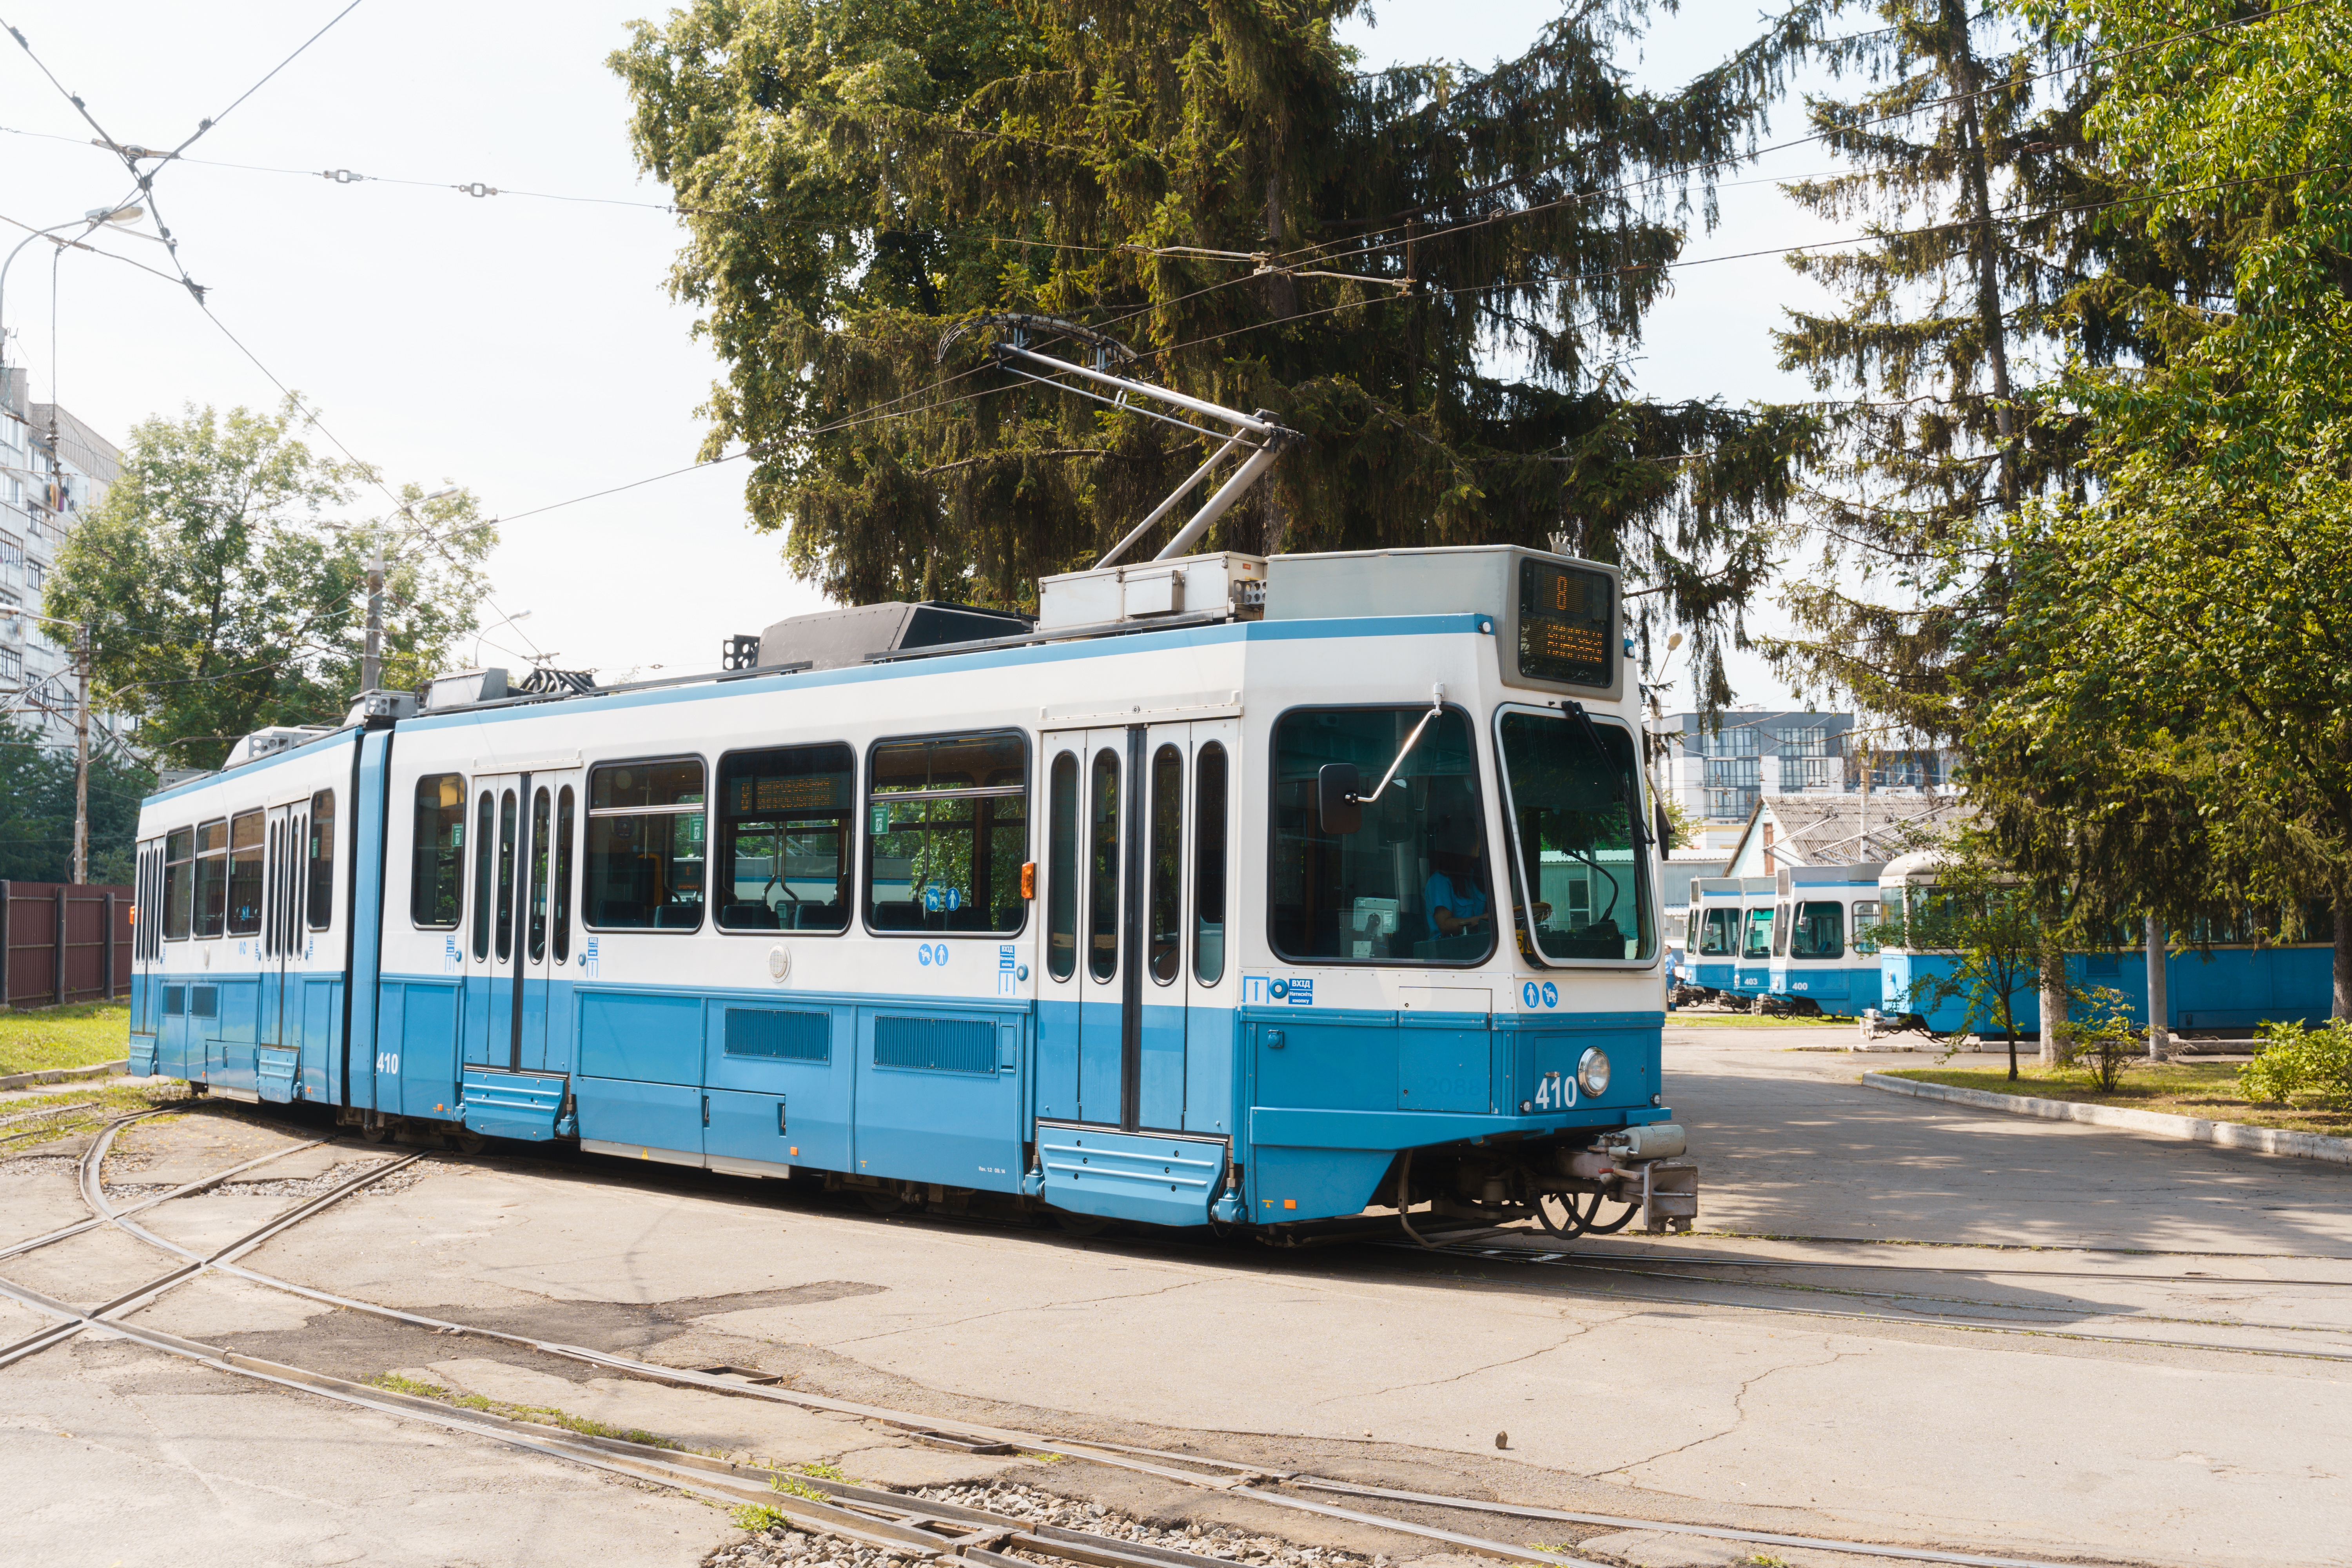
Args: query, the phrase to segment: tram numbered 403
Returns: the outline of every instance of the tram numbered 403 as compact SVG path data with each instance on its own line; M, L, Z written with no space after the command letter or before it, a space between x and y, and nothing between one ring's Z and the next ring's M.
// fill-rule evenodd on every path
M452 681L330 731L270 731L240 744L231 767L152 796L142 810L132 1062L232 1096L324 1103L361 1128L535 1140L954 1207L981 1194L1068 1214L1169 1226L1296 1226L1391 1207L1598 1229L1604 1200L1654 1231L1690 1226L1696 1179L1663 1096L1654 814L1640 763L1638 699L1612 568L1510 547L1286 556L1202 555L1046 580L1038 626L946 606L864 606L771 626L751 668L645 686L442 701Z

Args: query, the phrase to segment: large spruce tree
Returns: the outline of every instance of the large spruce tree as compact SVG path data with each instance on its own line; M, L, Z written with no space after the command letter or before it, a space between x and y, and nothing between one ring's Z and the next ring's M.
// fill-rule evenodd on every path
M2094 366L2155 358L2162 352L2122 300L2143 290L2173 297L2200 289L2212 275L2199 230L2187 222L2152 231L2127 210L2134 187L2100 159L2084 127L2109 80L2095 42L2014 0L1881 0L1860 10L1880 24L1819 45L1817 58L1871 84L1854 96L1809 99L1811 129L1847 169L1786 187L1801 205L1837 223L1859 223L1868 238L1792 255L1791 266L1831 290L1834 309L1796 313L1778 335L1784 366L1806 374L1825 399L1803 409L1822 422L1823 457L1801 513L1821 553L1789 592L1801 634L1773 647L1783 674L1828 694L1850 694L1884 717L1945 737L1958 733L2007 612L2014 516L2026 501L2082 481L2089 428L2045 396L2070 356Z
M1332 34L1357 0L696 0L614 57L634 96L638 154L676 193L690 236L672 279L724 362L706 453L748 445L754 522L788 532L788 559L843 600L937 595L1018 605L1040 574L1087 565L1203 457L1201 439L1155 421L1023 383L986 365L972 334L942 363L934 355L951 326L989 312L1026 311L1081 321L1141 351L1139 375L1229 405L1266 409L1299 433L1257 500L1227 516L1206 545L1255 551L1547 541L1625 565L1643 589L1642 624L1690 626L1701 698L1727 699L1717 652L1765 574L1811 416L1644 399L1622 368L1722 166L1747 148L1784 61L1811 36L1811 0L1749 48L1674 95L1633 90L1617 63L1641 21L1642 0L1571 5L1525 55L1483 73L1444 64L1364 73Z

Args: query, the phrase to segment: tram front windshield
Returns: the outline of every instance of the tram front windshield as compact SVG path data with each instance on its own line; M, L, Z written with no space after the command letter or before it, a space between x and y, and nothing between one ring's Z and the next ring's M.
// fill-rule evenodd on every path
M1506 713L1500 728L1519 884L1532 894L1526 928L1543 957L1562 960L1646 960L1654 955L1656 939L1643 843L1635 828L1642 795L1631 734L1619 727L1585 724L1562 714Z
M1357 832L1326 835L1318 814L1318 779L1323 765L1354 763L1365 790L1376 784L1430 710L1420 707L1295 710L1283 716L1276 730L1271 917L1272 944L1284 959L1421 963L1476 963L1493 952L1496 906L1482 829L1484 817L1469 724L1461 711L1449 709L1427 726L1378 799L1365 802Z

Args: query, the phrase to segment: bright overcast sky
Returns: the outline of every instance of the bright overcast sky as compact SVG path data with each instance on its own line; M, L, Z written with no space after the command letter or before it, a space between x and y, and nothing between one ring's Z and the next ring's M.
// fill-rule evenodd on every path
M397 482L468 485L491 514L512 514L691 463L703 432L696 413L717 368L662 287L680 236L659 205L667 193L636 178L625 139L626 95L603 63L645 4L582 0L553 7L366 0L194 147L190 155L294 173L180 163L157 184L184 262L222 321L274 375L311 400L335 436ZM532 651L604 675L714 668L723 638L821 603L779 563L780 539L748 527L740 465L725 465L509 524L491 563L495 594L486 659L519 665ZM63 258L52 306L49 247L34 245L17 258L4 298L11 364L31 365L34 398L58 401L119 444L136 419L193 405L272 406L276 387L173 284L79 252ZM145 0L20 0L6 17L117 140L168 147L226 106L334 13L337 0L198 7ZM1775 366L1767 331L1783 304L1811 296L1776 258L1691 269L1651 324L1637 377L1652 395L1748 399L1800 392ZM0 216L46 227L122 195L122 172L20 50L0 56ZM1347 33L1371 65L1444 55L1481 66L1522 48L1554 6L1520 0L1389 0ZM1753 5L1697 0L1655 30L1638 79L1657 87L1685 79L1755 26ZM1768 184L1725 192L1722 226L1692 241L1693 257L1787 243L1821 233ZM1734 666L1744 700L1780 700L1759 664ZM1759 171L1787 176L1822 166L1799 152ZM163 266L160 245L123 239L111 248ZM478 182L502 194L476 198L450 187ZM374 177L353 184L320 178L322 169Z

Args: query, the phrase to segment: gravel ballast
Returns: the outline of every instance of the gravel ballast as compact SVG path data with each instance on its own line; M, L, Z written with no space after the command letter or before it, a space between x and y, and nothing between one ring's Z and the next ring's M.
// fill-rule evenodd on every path
M996 1482L929 1488L907 1494L909 1501L942 1501L1035 1524L1055 1526L1175 1550L1255 1568L1391 1568L1388 1557L1367 1558L1330 1549L1301 1546L1280 1539L1218 1526L1164 1529L1147 1525L1099 1504L1071 1500L1027 1486ZM717 1551L705 1560L708 1568L880 1568L888 1555L876 1549L787 1526L780 1526ZM1032 1553L1009 1550L1010 1555L1032 1557Z

